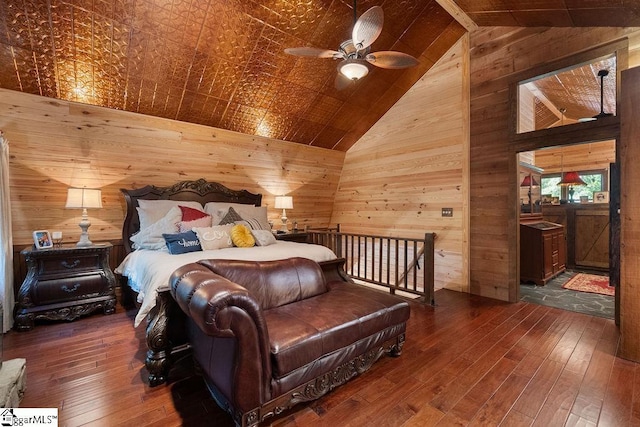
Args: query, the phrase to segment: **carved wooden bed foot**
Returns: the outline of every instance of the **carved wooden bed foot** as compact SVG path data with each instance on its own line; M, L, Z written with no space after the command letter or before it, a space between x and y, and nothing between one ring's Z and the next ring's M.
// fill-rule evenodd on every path
M168 291L159 293L156 302L156 306L149 312L146 332L147 350L145 365L149 374L149 386L154 387L166 383L173 361L189 350L189 345L179 339L185 340L184 331L180 326L184 324L184 315L178 308ZM170 334L176 328L183 332L172 338Z

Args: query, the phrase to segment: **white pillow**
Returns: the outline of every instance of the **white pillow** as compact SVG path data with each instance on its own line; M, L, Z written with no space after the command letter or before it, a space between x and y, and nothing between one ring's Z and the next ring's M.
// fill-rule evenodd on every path
M209 227L194 227L193 230L196 234L203 250L212 250L233 247L233 244L230 233L234 224L229 224L225 225L221 225Z
M248 220L254 218L258 220L264 227L265 224L269 230L267 214L267 207L258 207L251 205L234 203L210 202L205 205L204 210L207 213L212 216L212 223L217 225L226 214L231 206L244 220Z
M270 230L250 230L253 235L257 246L267 246L273 244L277 242L276 238Z
M164 238L161 234L174 234L178 232L178 222L180 222L182 217L182 213L178 205L176 205L169 210L161 219L149 226L141 230L130 238L133 243L133 249L142 249L157 250L166 249L166 246Z
M203 207L199 202L191 201L165 200L149 200L139 199L138 202L139 207L137 209L140 222L140 231L148 227L164 217L170 209L176 206L184 206L203 211Z

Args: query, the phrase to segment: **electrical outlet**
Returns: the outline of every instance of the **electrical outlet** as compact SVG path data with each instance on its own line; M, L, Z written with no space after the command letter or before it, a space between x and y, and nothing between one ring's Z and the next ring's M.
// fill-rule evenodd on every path
M442 208L442 217L453 217L453 208Z

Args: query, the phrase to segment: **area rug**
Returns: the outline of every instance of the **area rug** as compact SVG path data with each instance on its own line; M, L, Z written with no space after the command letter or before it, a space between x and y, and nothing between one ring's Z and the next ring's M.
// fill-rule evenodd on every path
M595 293L600 294L614 296L615 292L615 288L609 285L609 277L582 273L578 273L566 282L562 287L568 289L583 292Z

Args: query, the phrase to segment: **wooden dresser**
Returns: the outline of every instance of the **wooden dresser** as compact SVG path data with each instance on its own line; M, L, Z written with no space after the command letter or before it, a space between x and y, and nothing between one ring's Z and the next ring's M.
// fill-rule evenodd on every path
M113 245L106 243L85 247L67 246L38 250L32 247L25 248L21 253L24 257L27 265L27 274L16 297L15 318L15 330L25 331L33 328L35 320L72 320L101 308L106 315L115 312L115 277L109 266L109 255Z
M566 269L566 242L565 229L563 225L541 220L533 220L520 223L520 282L532 282L538 285L543 285Z

